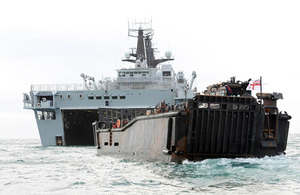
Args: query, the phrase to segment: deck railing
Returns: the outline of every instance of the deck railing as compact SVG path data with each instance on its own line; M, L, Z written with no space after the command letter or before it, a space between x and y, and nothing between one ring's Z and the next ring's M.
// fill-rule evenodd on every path
M162 80L164 81L154 82L117 82L109 81L103 82L100 86L100 84L95 87L94 85L90 84L89 83L88 88L84 83L78 84L41 84L31 85L31 91L35 92L40 91L77 91L98 90L103 90L120 89L124 89L128 90L133 89L170 89L175 87L175 83L173 81L169 80Z
M31 85L31 91L78 91L87 90L87 89L84 84L38 84L36 85Z

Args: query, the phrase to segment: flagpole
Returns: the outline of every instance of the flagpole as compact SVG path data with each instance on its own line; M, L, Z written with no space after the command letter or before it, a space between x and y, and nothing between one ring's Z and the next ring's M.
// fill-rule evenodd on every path
M260 76L260 103L262 107L262 76Z

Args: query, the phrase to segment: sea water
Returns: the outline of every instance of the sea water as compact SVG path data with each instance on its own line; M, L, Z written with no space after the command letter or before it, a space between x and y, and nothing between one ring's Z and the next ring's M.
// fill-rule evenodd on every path
M193 162L185 161L181 164L156 162L150 162L123 157L96 156L96 147L42 147L39 139L0 139L0 194L115 194L238 194L300 194L300 135L289 135L288 147L285 155L261 158L213 159L204 160L200 162Z

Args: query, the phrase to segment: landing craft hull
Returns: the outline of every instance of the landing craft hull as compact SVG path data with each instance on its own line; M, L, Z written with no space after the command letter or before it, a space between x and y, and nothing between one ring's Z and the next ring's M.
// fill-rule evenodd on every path
M94 123L95 141L98 147L97 152L98 155L123 155L152 161L175 162L180 162L185 159L193 161L202 160L208 158L224 158L272 156L285 153L290 115L283 113L269 112L269 107L258 104L255 98L251 97L207 96L200 95L188 101L188 105L186 110L152 115L141 116L137 117L124 127L103 129L99 128L99 124Z
M123 129L115 129L111 130L103 131L97 134L100 147L97 151L97 155L121 155L130 156L135 158L148 160L151 161L156 161L171 162L171 156L162 154L162 151L166 149L168 132L168 122L172 116L167 116L161 115L160 117L154 118L150 116L146 117L138 117L138 119L135 123L128 127Z

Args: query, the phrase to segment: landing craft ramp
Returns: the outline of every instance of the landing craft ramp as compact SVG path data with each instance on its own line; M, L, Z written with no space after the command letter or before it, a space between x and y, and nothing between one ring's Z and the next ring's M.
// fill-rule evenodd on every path
M188 131L188 143L187 154L196 158L205 156L210 157L236 157L243 156L241 157L252 156L254 153L254 147L257 134L257 129L261 124L262 121L256 119L262 117L262 112L260 112L260 107L255 98L251 97L239 97L239 98L224 96L208 96L198 96L193 100L189 101L189 112L190 125Z

